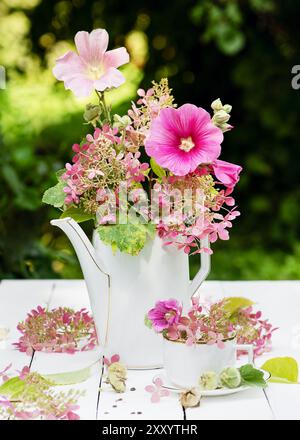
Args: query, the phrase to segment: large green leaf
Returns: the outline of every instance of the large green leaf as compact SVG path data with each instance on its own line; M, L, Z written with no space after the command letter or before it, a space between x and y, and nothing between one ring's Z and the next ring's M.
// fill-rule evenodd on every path
M114 251L118 249L122 252L127 253L131 255L138 255L145 245L148 238L154 238L155 234L155 225L151 224L118 224L116 225L105 225L97 227L97 231L101 240L107 245L111 245Z
M231 317L232 316L240 310L240 309L252 306L254 303L250 300L246 298L242 297L229 297L225 299L225 303L224 307L226 311L230 313Z
M269 372L271 376L270 382L292 384L297 384L298 382L299 370L297 361L293 358L289 357L276 357L278 358L273 358L267 361L262 365L262 369Z
M56 374L53 374L43 375L43 378L50 382L54 385L71 385L83 382L87 380L92 376L93 372L93 365L90 366L83 369L77 370L75 371Z
M43 203L45 203L53 206L58 208L63 206L66 195L66 194L63 190L63 189L66 185L63 181L59 181L56 185L46 190L44 194L42 199Z
M79 223L93 219L94 219L95 216L92 214L87 213L81 209L79 208L73 207L71 207L62 213L60 218L64 218L69 217L73 218L75 221Z

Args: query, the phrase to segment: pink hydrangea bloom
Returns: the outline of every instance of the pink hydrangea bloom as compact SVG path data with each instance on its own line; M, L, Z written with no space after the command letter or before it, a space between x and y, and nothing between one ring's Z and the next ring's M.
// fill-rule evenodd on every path
M58 59L52 73L59 80L64 81L65 88L71 90L76 96L81 97L89 96L93 90L103 91L108 88L114 87L118 87L125 82L125 78L117 68L129 62L129 55L126 48L122 47L114 50L107 51L109 37L107 31L103 29L96 29L90 33L83 31L78 32L75 37L75 42L78 54L72 51L69 51Z
M213 171L218 180L226 186L231 188L235 186L239 180L239 175L243 168L239 166L225 161L219 160L215 160L212 166Z
M148 137L145 142L146 151L148 155L153 157L159 165L170 170L174 174L178 176L184 176L193 171L202 163L211 163L217 159L221 151L221 144L223 140L223 132L213 124L209 113L203 109L191 104L185 104L177 109L173 108L163 108L160 112L158 117L153 120Z
M178 323L182 312L182 307L178 301L174 299L169 300L156 302L155 307L148 312L148 318L152 323L153 327L155 331L160 332L165 329L173 325Z

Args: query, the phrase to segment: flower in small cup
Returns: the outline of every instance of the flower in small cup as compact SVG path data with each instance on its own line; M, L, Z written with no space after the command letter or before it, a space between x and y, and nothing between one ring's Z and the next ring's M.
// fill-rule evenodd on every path
M153 382L155 384L153 385L149 385L145 387L145 390L149 393L151 393L151 402L154 403L158 403L162 397L166 397L170 395L170 392L166 389L163 388L163 381L159 378L155 378Z
M215 344L219 347L217 348L223 349L225 348L224 337L222 334L219 334L212 331L209 331L208 334L209 339L207 343L209 345L213 345Z

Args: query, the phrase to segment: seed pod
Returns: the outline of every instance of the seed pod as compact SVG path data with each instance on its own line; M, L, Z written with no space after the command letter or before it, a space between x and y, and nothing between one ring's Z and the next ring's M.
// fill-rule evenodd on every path
M238 369L233 367L228 367L221 372L220 377L220 381L221 385L227 388L233 389L239 387L241 383L241 377L240 373Z
M199 384L201 389L204 390L213 390L217 389L219 380L218 375L214 372L207 372L203 374L202 375L199 380Z

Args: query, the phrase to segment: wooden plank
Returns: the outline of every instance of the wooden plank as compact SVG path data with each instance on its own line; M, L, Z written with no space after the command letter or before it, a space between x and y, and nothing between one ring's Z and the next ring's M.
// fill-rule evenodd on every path
M0 287L0 327L8 328L10 332L7 340L1 343L0 350L0 372L12 362L12 366L10 373L16 373L17 370L21 371L24 366L29 366L31 362L32 357L18 351L13 347L12 343L17 341L20 335L16 327L19 321L24 320L29 311L39 305L47 306L54 283L48 280L42 281L20 281L11 280L7 281L2 281Z
M14 341L18 339L20 335L16 327L19 321L21 321L25 319L28 312L39 305L47 306L52 290L54 286L54 282L50 280L5 280L1 282L0 291L0 326L3 327L9 328L10 332L10 341Z
M257 308L262 310L264 316L269 319L272 324L280 329L273 334L273 348L271 352L262 356L257 359L256 364L260 367L268 358L290 356L296 358L300 367L300 321L299 317L300 303L300 281L251 281L249 282L226 282L222 283L223 291L225 295L240 296L245 296L257 302ZM272 409L275 418L281 420L300 420L300 385L269 384L266 392L266 396Z
M32 364L32 369L42 374L52 374L76 371L92 365L102 357L98 348L94 350L85 352L79 352L72 355L68 354L53 353L49 354L36 352ZM69 307L78 310L82 308L86 308L90 311L90 306L87 292L84 281L64 281L58 280L55 284L49 304L49 309L61 306ZM72 388L77 390L84 391L85 395L79 399L80 410L77 411L81 419L87 419L92 420L96 419L99 387L102 371L101 365L93 368L94 374L85 382L68 386L62 386L57 389L66 391Z
M274 416L277 420L300 420L300 384L290 385L270 383L266 391L266 397L267 397L273 412ZM290 356L295 358L300 366L300 352L299 348L297 353L294 346L284 346L280 344L279 348L275 345L271 353L266 354L256 360L257 365L262 366L265 361L274 357L281 357Z
M206 282L201 288L201 296L206 297L211 295L215 298L225 296L245 296L258 302L258 306L274 325L282 327L274 336L274 351L258 360L259 366L269 357L291 355L300 362L300 323L299 319L300 293L300 282L217 282ZM0 286L0 326L11 328L10 338L5 348L0 349L0 371L12 360L14 369L20 369L29 362L29 357L12 349L11 344L19 335L16 329L17 322L25 318L28 311L37 305L68 306L77 309L84 307L90 308L84 281L45 281L3 281ZM265 397L260 390L252 390L236 395L219 398L203 398L200 408L186 410L186 419L268 419L274 416L279 419L299 419L300 391L299 385L284 385L270 384ZM103 390L100 395L99 402L98 417L105 420L128 420L133 419L152 420L183 419L183 413L176 394L163 398L159 404L151 404L150 399L151 395L144 390L145 386L151 383L153 378L160 370L150 371L130 371L128 375L127 392L119 395L111 391L108 385L102 384ZM45 374L77 370L91 364L101 355L96 351L69 355L36 353L31 368ZM80 415L82 419L95 419L101 371L99 367L88 381L71 387L86 391L86 396L80 399ZM267 396L272 409L268 406ZM129 390L135 387L135 391Z
M153 378L163 370L133 370L128 371L127 388L125 393L119 394L113 391L109 385L105 384L103 379L99 401L98 418L102 420L183 420L184 414L177 395L173 393L169 396L161 398L160 403L151 403L151 394L145 391L145 387L152 384Z
M264 394L262 390L252 389L234 395L219 397L212 397L202 398L201 403L199 408L190 408L186 410L186 419L189 420L273 420L273 415Z

